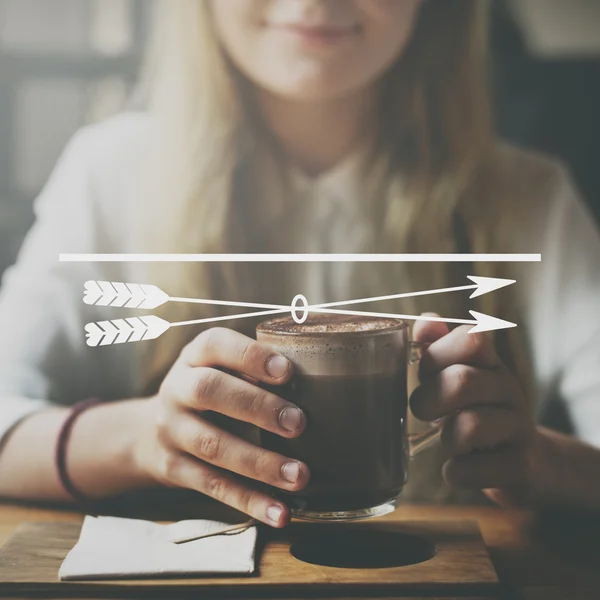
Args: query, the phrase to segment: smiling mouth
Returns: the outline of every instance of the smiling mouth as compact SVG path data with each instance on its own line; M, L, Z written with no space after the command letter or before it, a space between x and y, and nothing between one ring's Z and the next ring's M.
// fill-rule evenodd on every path
M275 30L292 35L307 43L313 44L321 46L334 44L357 36L360 32L360 26L358 25L345 27L317 26L289 23L291 24L267 24L267 26Z

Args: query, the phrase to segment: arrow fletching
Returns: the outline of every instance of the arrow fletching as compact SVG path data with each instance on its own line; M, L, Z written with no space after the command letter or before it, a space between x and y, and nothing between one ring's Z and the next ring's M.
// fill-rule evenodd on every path
M157 339L171 327L170 323L156 316L151 315L145 317L113 320L94 323L89 323L85 328L87 340L87 345L91 347L99 347Z
M89 281L85 284L84 299L84 303L88 305L108 307L146 309L154 309L164 304L169 301L169 296L157 287L152 285L129 284L116 282L94 281Z

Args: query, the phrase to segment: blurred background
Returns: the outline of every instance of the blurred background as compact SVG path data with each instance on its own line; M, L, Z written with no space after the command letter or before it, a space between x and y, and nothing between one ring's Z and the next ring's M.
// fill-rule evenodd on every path
M33 221L32 204L68 140L81 125L100 121L126 108L136 77L147 36L153 0L0 0L0 273L13 262L25 234ZM511 141L557 155L567 163L593 213L600 221L600 0L493 0L492 36L494 92L499 134Z

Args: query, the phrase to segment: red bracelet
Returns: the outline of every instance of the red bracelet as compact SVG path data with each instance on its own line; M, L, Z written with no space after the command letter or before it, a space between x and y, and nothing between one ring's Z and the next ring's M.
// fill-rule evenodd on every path
M87 410L102 403L99 399L89 399L78 403L73 406L70 413L63 423L58 436L55 453L55 463L59 478L62 485L65 490L76 502L85 507L91 507L92 501L74 485L69 475L67 467L67 451L74 423L81 414Z

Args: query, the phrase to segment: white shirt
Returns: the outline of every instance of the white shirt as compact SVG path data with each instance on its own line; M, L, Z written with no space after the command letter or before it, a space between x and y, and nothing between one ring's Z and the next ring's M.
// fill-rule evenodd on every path
M139 396L141 383L135 343L90 350L85 344L84 327L87 322L123 317L112 309L88 308L82 302L83 283L89 280L128 281L126 266L103 264L58 264L58 253L122 252L128 234L120 216L130 199L135 158L144 144L148 128L147 117L142 114L129 114L81 131L70 143L36 205L37 222L26 239L16 265L6 273L0 294L0 329L4 341L0 349L0 439L24 417L53 403L68 405L89 396L114 399ZM564 170L556 163L513 149L506 149L508 189L512 189L511 206L518 206L515 224L490 252L543 253L541 265L508 264L506 274L519 282L514 287L521 318L531 350L535 379L540 391L539 403L556 396L566 405L579 438L600 447L600 238L590 215L577 196ZM350 161L312 181L296 175L297 200L304 199L312 219L307 223L307 246L296 251L364 253L365 233L359 210L363 199L356 169ZM307 267L298 283L298 293L304 293L311 303L354 298L353 268L318 264ZM372 296L381 295L382 284L375 269L370 269L361 286L373 291ZM396 293L406 291L392 285Z

